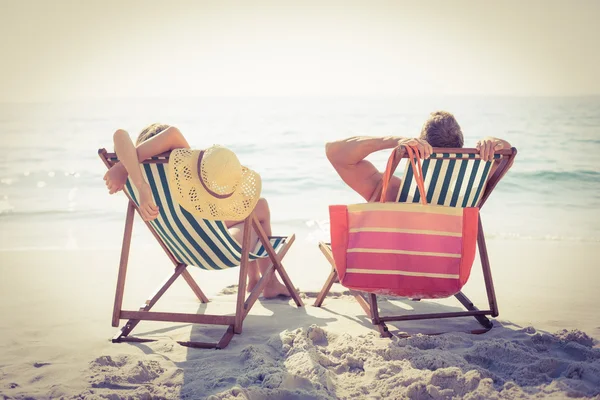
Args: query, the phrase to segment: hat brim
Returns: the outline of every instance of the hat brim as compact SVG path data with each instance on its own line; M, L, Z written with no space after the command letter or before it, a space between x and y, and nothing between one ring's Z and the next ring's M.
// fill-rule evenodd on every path
M234 191L226 198L219 198L210 193L199 179L197 165L201 150L177 149L171 152L168 167L168 181L171 195L186 211L195 216L206 219L217 220L240 221L248 217L256 205L260 197L262 182L259 174L249 168L242 166L241 179Z

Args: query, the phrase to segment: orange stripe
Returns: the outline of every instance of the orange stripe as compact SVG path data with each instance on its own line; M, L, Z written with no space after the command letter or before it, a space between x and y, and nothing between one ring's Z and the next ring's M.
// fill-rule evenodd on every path
M425 205L414 203L397 203L389 202L387 203L366 203L348 205L347 209L349 213L360 212L385 211L392 212L404 211L405 212L417 212L449 215L462 216L463 212L463 208L453 207L449 207L438 205ZM338 206L329 206L333 208Z
M421 256L447 257L452 258L460 258L462 254L458 253L448 253L430 252L410 251L406 250L386 249L360 248L348 248L347 253L376 253L391 254L401 254Z
M458 279L460 275L456 274L450 274L430 273L414 272L398 270L383 270L365 269L353 268L349 268L345 271L348 273L369 274L382 275L399 275L421 277L441 278L450 279Z
M379 228L371 227L364 228L355 228L349 229L349 233L372 232L402 233L424 235L448 236L453 237L462 237L461 233L430 230L414 229L406 229L393 227L391 228Z
M462 216L443 215L418 212L388 211L372 211L368 212L348 212L349 228L396 228L435 231L458 233L462 233Z

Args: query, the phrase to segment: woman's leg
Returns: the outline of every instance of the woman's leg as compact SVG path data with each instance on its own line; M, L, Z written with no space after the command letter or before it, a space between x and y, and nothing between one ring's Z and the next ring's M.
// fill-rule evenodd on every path
M248 262L248 266L247 275L248 279L247 286L247 291L250 292L255 286L260 278L260 272L259 274L258 264L256 260ZM226 221L226 225L230 234L235 238L238 243L242 244L244 228L245 228L245 223L236 221ZM253 230L250 235L250 239L251 251L258 240L256 233Z
M270 218L270 210L266 199L260 198L254 210L254 212L262 228L267 236L271 236L272 234ZM272 298L281 295L290 296L290 293L286 286L279 281L275 273L272 274L263 291L263 296L266 298ZM257 260L258 266L262 275L264 275L271 262L270 258L268 257Z
M248 281L247 290L250 291L255 287L260 277L258 271L258 269L263 276L272 261L268 257L256 260L249 263L248 274ZM254 210L254 213L267 236L271 236L270 211L266 199L260 198ZM281 295L289 296L290 293L286 286L279 282L275 274L272 274L263 291L264 298L272 298ZM243 231L247 228L243 222L225 222L232 236L241 244L243 236ZM258 237L252 228L250 242L253 245L258 242Z

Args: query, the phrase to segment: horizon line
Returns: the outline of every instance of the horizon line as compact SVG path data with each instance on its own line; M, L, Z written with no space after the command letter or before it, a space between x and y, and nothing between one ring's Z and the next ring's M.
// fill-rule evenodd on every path
M556 94L549 95L541 94L441 94L437 95L429 94L354 94L350 95L346 94L329 94L275 95L192 95L138 96L90 97L77 97L66 99L42 100L0 100L0 104L32 104L63 103L86 101L93 102L93 101L158 100L175 100L182 99L187 100L210 99L233 99L262 98L267 99L271 98L276 99L286 98L291 99L314 98L366 98L411 99L420 98L424 99L441 98L544 98L548 99L569 98L600 98L600 93L595 94L564 94L560 95Z

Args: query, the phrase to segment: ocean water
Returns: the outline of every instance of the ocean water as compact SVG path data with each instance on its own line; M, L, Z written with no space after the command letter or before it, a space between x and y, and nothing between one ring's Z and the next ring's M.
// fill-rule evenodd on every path
M500 240L600 241L600 98L509 98L456 97L446 98L378 98L374 97L330 98L228 98L100 100L64 103L0 103L0 134L2 146L0 165L0 249L62 248L66 249L113 248L120 246L126 202L124 194L108 195L102 179L106 169L96 154L99 148L112 149L112 131L123 127L134 136L150 122L163 122L179 127L194 148L203 148L215 144L225 145L237 153L242 163L259 172L263 180L263 194L271 205L274 231L296 232L298 239L311 243L328 237L328 204L358 203L362 199L346 187L325 159L324 142L356 135L383 135L416 136L430 111L441 109L453 111L463 130L467 147L472 147L479 138L491 135L508 140L519 151L514 167L497 187L481 213L487 237ZM383 170L389 151L372 154L369 159Z

